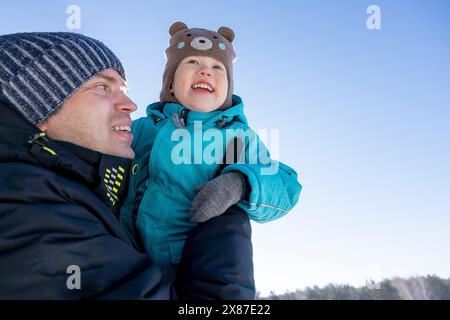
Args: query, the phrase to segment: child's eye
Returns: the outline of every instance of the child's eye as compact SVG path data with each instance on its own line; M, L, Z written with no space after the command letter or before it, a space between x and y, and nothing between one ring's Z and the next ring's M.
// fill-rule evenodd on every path
M193 59L191 60L189 60L188 63L193 64L198 64L198 61Z
M214 69L223 70L222 66L218 65L216 65L213 67Z

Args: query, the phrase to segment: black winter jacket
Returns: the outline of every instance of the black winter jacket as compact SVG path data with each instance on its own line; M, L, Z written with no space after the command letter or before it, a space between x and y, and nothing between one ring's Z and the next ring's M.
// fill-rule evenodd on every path
M120 194L126 194L126 180L129 160L105 155L69 143L53 141L39 135L40 131L24 119L19 113L0 101L0 299L76 299L83 298L130 299L253 299L255 295L252 258L251 229L247 215L235 205L226 214L199 225L191 231L186 244L175 285L162 283L160 271L145 254L138 249L117 219L121 201Z

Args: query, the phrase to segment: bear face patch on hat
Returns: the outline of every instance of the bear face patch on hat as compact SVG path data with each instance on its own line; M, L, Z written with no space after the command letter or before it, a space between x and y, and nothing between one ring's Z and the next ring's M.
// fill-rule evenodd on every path
M228 89L227 96L223 104L219 109L225 109L231 107L232 103L233 85L233 76L232 67L236 57L232 44L234 38L234 34L233 30L227 27L220 27L217 32L209 30L197 28L188 28L186 24L182 22L175 22L169 29L170 38L169 47L165 50L167 61L162 81L162 90L160 96L161 102L179 102L171 92L170 88L177 68L180 62L185 58L191 56L206 56L214 58L223 63L227 71Z

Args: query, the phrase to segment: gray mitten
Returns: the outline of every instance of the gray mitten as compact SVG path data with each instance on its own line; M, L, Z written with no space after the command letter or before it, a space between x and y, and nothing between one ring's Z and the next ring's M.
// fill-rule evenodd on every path
M192 204L191 211L192 216L189 221L196 222L204 222L214 217L222 214L230 207L244 198L246 186L246 177L241 173L236 171L232 171L219 176L205 184L200 190L194 199Z

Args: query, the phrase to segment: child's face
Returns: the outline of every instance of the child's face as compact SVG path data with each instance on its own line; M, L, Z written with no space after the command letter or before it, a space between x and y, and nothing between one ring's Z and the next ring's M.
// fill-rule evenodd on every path
M204 56L189 56L182 60L175 73L173 83L171 90L180 103L190 110L201 112L208 112L218 109L226 100L228 89L227 72L225 66L219 61L213 58Z

